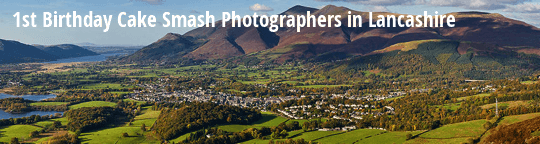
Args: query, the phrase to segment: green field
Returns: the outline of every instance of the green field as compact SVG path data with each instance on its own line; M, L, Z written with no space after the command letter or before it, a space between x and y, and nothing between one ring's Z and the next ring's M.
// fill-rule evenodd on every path
M129 99L123 99L124 102L135 102L140 105L143 104L147 103L144 101L140 101Z
M308 85L306 86L296 86L299 88L323 88L330 87L328 88L334 87L338 87L342 86L345 87L349 87L353 85Z
M357 129L359 130L355 130L348 132L340 134L327 137L326 137L315 141L317 142L325 144L330 143L353 143L358 142L365 139L369 136L373 136L381 133L385 131L381 130L373 129ZM366 143L364 142L359 142L362 143ZM403 139L405 138L404 136Z
M118 89L133 88L133 86L124 86L126 85L122 86L121 84L109 83L99 83L101 84L96 84L84 85L80 88L84 90L88 90L105 89Z
M148 109L151 107L144 107L142 110L142 114L135 117L135 118L131 125L126 124L126 125L118 127L108 128L103 129L84 133L83 132L79 138L82 140L82 143L96 144L109 143L123 144L142 143L160 143L154 139L149 131L145 132L141 131L141 125L144 123L149 130L159 115L160 111L155 111ZM121 133L128 133L129 137L123 137Z
M303 130L299 130L295 131L289 132L289 136L286 138L291 139L299 139L301 138L307 141L312 141L318 139L336 134L344 133L345 132L337 131L319 131L303 132ZM253 139L242 143L247 144L268 144L270 140L269 139L265 140L259 139ZM287 139L285 139L274 139L274 141L283 141Z
M129 94L133 92L111 92L109 93L121 95L122 94Z
M530 113L528 114L519 115L507 116L503 117L501 121L500 120L499 125L502 124L509 124L507 125L519 122L530 119L540 116L540 113Z
M407 141L406 143L457 143L466 142L470 138L479 137L485 130L482 125L486 123L486 120L475 120L471 121L453 124L445 125L441 127L427 132L412 140Z
M462 101L468 99L468 98L477 97L485 97L490 95L490 93L484 93L480 94L469 96L457 98L458 101Z
M50 106L61 105L68 104L68 102L36 102L34 103L29 104L32 106Z
M101 107L106 106L115 107L116 105L116 103L103 101L89 101L91 102L86 102L70 106L68 107L71 109L76 109L84 107Z
M537 83L537 81L522 81L521 84L533 84Z
M418 138L404 142L406 144L458 144L462 143L467 142L468 138L469 139L471 138L463 137L465 138L461 138L443 139L432 139Z
M447 109L453 111L457 110L460 106L462 104L460 103L448 103L450 104L445 104L441 106L442 105L438 105L435 107Z
M294 139L299 139L301 138L307 141L311 141L332 135L336 134L345 133L341 131L311 131L309 132L305 132L300 135L293 138Z
M475 121L471 121L465 122L446 125L445 125L441 127L423 134L419 136L421 137L426 138L448 138L467 137L471 137L480 136L485 130L482 125L486 123L486 120L473 120Z
M59 121L63 124L61 125L67 125L68 121L66 117L62 117L64 118L49 119L51 120L42 121L35 123L34 124L34 125L42 127L46 127L52 125L54 121Z
M30 125L11 125L13 126L3 127L0 130L0 142L10 142L11 138L15 137L19 138L20 141L23 140L27 139L29 136L30 132L34 131L38 131L42 129L38 127Z
M369 138L365 138L361 140L360 140L356 143L369 144L378 144L382 143L385 144L402 143L406 142L406 135L410 133L410 134L415 135L420 133L424 131L405 131L407 132L399 131L391 131L393 132L389 132L378 135L373 136Z
M262 112L263 118L260 120L259 120L251 125L237 125L239 124L231 125L224 125L217 127L226 131L233 132L237 132L250 128L256 128L267 127L276 126L283 122L287 121L287 119L276 115L272 113L268 112Z

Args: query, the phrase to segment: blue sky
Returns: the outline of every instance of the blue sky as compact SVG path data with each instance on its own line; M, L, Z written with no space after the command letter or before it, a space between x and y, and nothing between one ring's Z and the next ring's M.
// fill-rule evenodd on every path
M148 45L170 32L182 34L194 28L163 28L160 24L153 28L120 28L116 22L117 15L121 12L126 12L130 14L135 14L140 10L144 14L157 16L157 22L165 22L161 17L165 11L175 15L191 15L208 11L215 16L216 20L221 18L221 13L234 11L241 15L250 15L255 12L259 13L278 14L295 5L300 5L319 8L329 4L347 7L354 10L363 11L387 11L408 14L423 14L423 10L429 13L437 11L441 14L459 11L479 11L503 14L508 17L524 21L536 26L540 26L540 0L422 0L267 0L261 1L251 0L146 0L22 0L0 0L0 39L15 40L29 44L41 44L45 45L88 42L103 45ZM88 14L88 11L93 11L94 15L113 15L113 21L108 32L104 33L102 28L42 28L43 22L41 18L44 12L52 12L57 10L59 14L76 11L80 15ZM38 17L36 21L38 28L16 28L16 19L13 15L17 12L30 15L33 11Z

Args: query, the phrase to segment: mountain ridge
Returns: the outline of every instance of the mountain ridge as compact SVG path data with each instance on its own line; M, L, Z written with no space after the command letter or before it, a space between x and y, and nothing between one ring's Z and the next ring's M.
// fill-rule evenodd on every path
M421 40L440 39L477 42L509 48L514 47L513 51L537 55L540 44L534 41L540 39L540 29L521 21L511 19L495 13L471 12L460 12L448 13L456 16L456 27L452 28L444 27L429 28L420 27L404 28L400 27L394 28L346 27L346 14L350 10L352 14L362 15L363 26L368 25L368 12L355 11L348 8L329 5L318 9L296 5L280 14L305 14L308 10L313 15L342 15L342 27L331 27L327 28L317 27L303 27L300 32L296 32L296 28L281 28L275 33L269 32L267 28L243 27L237 27L233 28L231 22L227 22L225 27L203 27L194 29L181 36L194 38L192 40L205 41L188 49L182 54L164 59L159 57L159 52L145 51L150 55L157 55L149 59L143 59L139 61L165 61L169 59L192 59L196 60L215 59L225 59L235 57L255 57L263 62L281 63L292 60L302 60L317 59L322 56L331 56L341 59L353 56L362 56L391 46L400 43ZM402 14L383 12L374 12L374 15L383 15L392 14L397 16ZM126 59L133 61L138 61L130 56Z
M80 57L85 56L89 56L100 55L96 53L76 45L70 44L60 44L58 45L51 45L47 46L39 45L35 45L33 46L52 55L54 55L61 59L68 58Z

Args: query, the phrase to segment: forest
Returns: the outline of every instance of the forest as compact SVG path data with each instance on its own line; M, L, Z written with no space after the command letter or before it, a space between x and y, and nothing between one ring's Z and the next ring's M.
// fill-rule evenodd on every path
M173 138L185 133L202 128L213 126L221 124L248 124L258 120L261 118L260 112L253 109L247 108L242 108L231 106L222 105L218 105L213 103L195 103L182 108L174 109L163 109L154 127L156 133L161 139L166 140Z
M127 114L123 110L119 108L107 107L86 107L72 110L70 110L64 113L65 117L70 121L67 125L67 128L72 131L80 131L84 132L90 130L103 127L112 124L120 122L125 121Z

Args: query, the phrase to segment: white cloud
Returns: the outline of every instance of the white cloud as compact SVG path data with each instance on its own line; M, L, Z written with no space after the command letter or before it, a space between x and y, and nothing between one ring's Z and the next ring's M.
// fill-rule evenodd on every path
M522 4L531 0L316 0L314 1L331 2L348 2L354 4L372 5L377 6L383 6L406 5L426 5L433 6L454 7L458 7L467 9L480 10L494 10L503 9L509 6Z
M367 7L366 11L373 12L390 12L386 7L382 6L370 6L368 7Z
M380 5L385 6L396 5L400 5L411 4L416 0L316 0L314 1L329 2L347 2L355 4L373 5Z
M505 8L507 4L515 3L520 0L513 1L515 2L509 2L512 0L431 0L429 1L425 1L424 4L435 6L455 7L459 7L468 9L483 10L492 10L501 9Z
M503 10L503 11L508 12L512 12L529 13L540 13L540 6L539 4L531 3L525 3L523 4L516 5L514 6L510 6Z
M256 3L258 4L255 4L249 7L249 8L251 11L260 12L266 12L273 11L274 9L265 5L263 5Z

